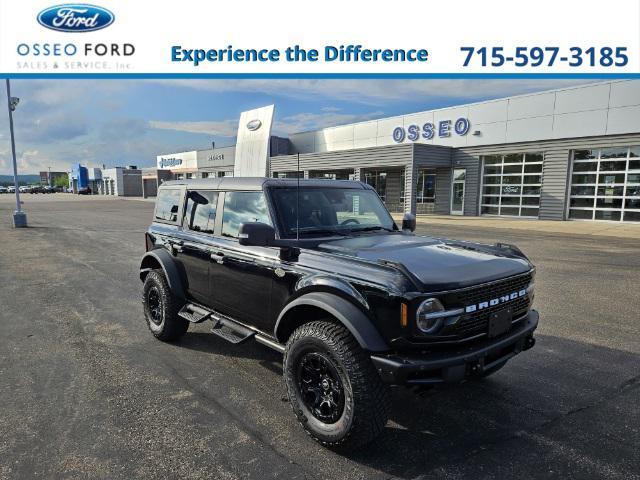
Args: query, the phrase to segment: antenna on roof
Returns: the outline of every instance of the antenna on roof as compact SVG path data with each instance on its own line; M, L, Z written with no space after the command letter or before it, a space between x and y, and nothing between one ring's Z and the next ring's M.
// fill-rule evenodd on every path
M298 151L297 156L297 167L296 176L297 180L296 203L296 242L299 243L299 200L300 178L300 155Z

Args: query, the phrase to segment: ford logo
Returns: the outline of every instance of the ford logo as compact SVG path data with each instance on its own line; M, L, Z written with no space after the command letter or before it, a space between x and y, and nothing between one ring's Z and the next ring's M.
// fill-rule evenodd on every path
M39 23L43 26L53 30L65 32L87 32L102 29L112 24L115 18L114 14L107 9L97 6L85 4L64 4L47 8L41 11L37 17Z
M249 121L246 126L248 130L253 131L254 131L260 128L262 123L261 122L259 119L256 119Z

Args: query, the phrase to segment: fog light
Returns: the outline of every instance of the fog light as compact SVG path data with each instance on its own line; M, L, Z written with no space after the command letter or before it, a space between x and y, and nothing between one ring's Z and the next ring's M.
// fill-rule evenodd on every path
M441 314L445 309L441 302L435 298L429 298L421 303L417 311L416 320L417 326L422 332L430 334L434 333L440 329L443 323L443 317Z

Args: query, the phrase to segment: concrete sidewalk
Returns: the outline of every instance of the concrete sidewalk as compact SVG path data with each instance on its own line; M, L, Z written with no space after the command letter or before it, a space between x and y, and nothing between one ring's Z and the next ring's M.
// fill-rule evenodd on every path
M423 215L417 217L417 224L422 225L445 225L472 228L476 227L485 228L527 230L539 232L556 233L575 235L608 236L622 238L635 238L640 240L640 224L632 223L597 221L552 221L525 219L486 217ZM398 221L402 219L402 214L393 214L394 219Z

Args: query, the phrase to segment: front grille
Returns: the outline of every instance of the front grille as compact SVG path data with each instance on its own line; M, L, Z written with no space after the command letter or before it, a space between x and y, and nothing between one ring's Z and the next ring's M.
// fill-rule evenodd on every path
M448 335L453 335L464 338L488 332L489 317L493 313L508 308L512 309L514 321L528 312L530 300L528 296L522 296L511 301L488 307L479 311L463 315L455 324L445 328L441 333ZM525 289L530 285L533 276L529 273L524 275L513 277L497 282L456 292L456 304L462 307L472 305Z
M500 281L489 284L460 291L458 294L464 306L475 304L493 298L497 298L502 295L521 290L527 287L531 282L532 275L529 273L527 274L513 277Z

